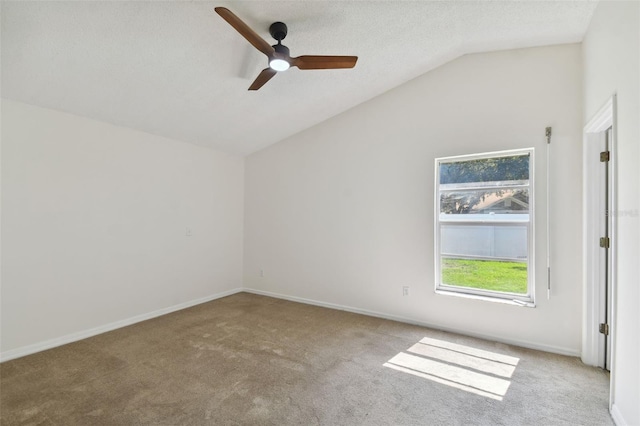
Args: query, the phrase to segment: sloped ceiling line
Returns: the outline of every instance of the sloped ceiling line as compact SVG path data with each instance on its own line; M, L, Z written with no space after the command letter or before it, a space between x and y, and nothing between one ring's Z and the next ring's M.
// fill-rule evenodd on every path
M447 1L385 2L354 1L132 2L2 2L2 97L47 108L51 108L240 155L250 154L340 113L466 53L575 42L581 41L597 2L484 1L472 2ZM279 19L290 27L286 42L292 54L358 55L358 63L353 70L286 71L286 75L278 75L258 92L247 92L248 85L266 65L265 59L213 11L215 6L227 6L269 42L268 25Z

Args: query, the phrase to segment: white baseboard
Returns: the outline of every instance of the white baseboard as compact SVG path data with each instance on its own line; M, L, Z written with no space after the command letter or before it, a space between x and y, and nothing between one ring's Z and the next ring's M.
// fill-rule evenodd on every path
M187 308L244 291L241 287L218 293L194 300L182 303L111 323L60 337L0 353L0 362L6 361L35 353L70 343L140 322Z
M237 288L183 303L90 329L86 330L0 353L0 362L6 361L60 346L150 319L241 292L251 293L296 302L339 310L407 323L444 331L475 337L542 351L571 356L581 356L578 351L566 348L539 344L531 342L513 339L506 339L500 336L478 333L470 333L466 330L451 328L410 318L342 305L248 288ZM612 415L616 420L615 409L620 422L616 421L617 425L626 425L614 404L611 411Z
M476 333L471 333L463 329L457 329L417 320L411 318L392 315L384 313L357 308L325 302L266 291L248 288L243 288L244 292L307 304L339 310L376 317L406 323L444 331L498 342L531 349L563 355L579 357L580 353L578 350L567 348L540 344L532 342L514 339L506 339L500 336L488 334Z
M618 408L616 404L614 403L611 408L610 413L616 426L627 426L628 423L625 420Z

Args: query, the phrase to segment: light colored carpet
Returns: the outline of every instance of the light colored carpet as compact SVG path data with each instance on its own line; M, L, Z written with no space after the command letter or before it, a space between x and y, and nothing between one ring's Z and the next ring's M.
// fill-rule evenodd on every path
M42 424L47 425L434 425L612 425L608 410L608 375L604 371L582 365L580 360L370 317L243 293L238 294L51 350L0 364L0 418L2 425Z

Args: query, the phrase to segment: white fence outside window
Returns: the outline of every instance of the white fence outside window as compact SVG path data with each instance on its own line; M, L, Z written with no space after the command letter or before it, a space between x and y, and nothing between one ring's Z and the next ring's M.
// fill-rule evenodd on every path
M446 257L472 259L477 258L489 260L499 260L526 261L528 249L527 230L528 214L477 214L455 215L440 214L440 220L441 256ZM508 220L522 222L522 224L514 223L509 226L491 224L491 220L500 221ZM466 221L466 226L454 225L448 225L448 223L457 222L457 219Z

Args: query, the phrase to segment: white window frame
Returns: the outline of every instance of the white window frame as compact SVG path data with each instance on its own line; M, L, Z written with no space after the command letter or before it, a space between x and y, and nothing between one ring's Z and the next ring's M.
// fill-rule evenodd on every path
M531 307L535 306L535 272L534 214L535 210L534 205L534 148L519 149L437 158L435 160L435 287L436 293L443 294L477 298L486 300L510 303ZM529 221L486 220L473 222L479 224L490 224L508 226L527 224L527 294L520 294L448 285L441 283L441 224L460 226L469 225L472 221L455 220L449 221L441 221L440 208L440 165L444 163L450 163L483 159L515 156L529 154L529 178L527 187L529 191Z

